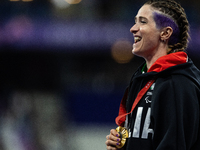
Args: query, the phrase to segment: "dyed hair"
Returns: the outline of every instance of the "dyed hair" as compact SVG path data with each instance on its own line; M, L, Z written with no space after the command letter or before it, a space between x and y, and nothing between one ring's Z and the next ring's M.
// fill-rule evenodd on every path
M173 29L173 32L169 40L169 45L173 45L179 42L179 35L180 31L178 26L172 19L165 15L160 13L155 12L153 13L154 19L156 23L157 28L159 29L169 26Z
M169 46L168 53L170 53L180 51L185 51L188 45L189 33L189 23L187 19L186 14L184 10L181 6L181 5L176 2L173 0L150 0L145 3L145 4L149 5L156 10L158 10L158 12L155 11L153 15L154 15L154 19L158 28L161 28L169 26L172 27L173 31L173 32L169 40ZM160 10L160 14L159 12Z

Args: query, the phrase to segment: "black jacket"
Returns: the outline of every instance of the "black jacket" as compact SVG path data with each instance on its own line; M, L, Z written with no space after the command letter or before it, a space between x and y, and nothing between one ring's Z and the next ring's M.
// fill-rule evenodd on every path
M186 63L176 64L167 68L162 69L158 72L153 71L142 74L141 71L144 65L143 63L133 76L131 80L130 84L128 88L128 97L126 103L126 108L127 112L130 112L133 103L139 91L144 87L147 82L153 78L156 78L156 80L149 90L145 94L131 114L126 117L125 125L129 132L129 137L124 148L124 149L129 150L200 150L200 71L194 66L193 62L189 59ZM166 59L171 59L169 54ZM171 63L169 60L165 63ZM161 60L161 67L163 62ZM174 55L180 55L178 53Z

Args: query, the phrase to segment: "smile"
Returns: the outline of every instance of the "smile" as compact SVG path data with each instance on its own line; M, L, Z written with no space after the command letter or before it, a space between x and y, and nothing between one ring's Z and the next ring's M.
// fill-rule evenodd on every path
M140 37L134 37L134 43L136 43L140 41L141 41L142 38Z

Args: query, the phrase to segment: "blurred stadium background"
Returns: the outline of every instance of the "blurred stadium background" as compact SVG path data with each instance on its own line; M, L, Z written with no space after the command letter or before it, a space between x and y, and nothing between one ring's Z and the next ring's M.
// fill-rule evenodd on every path
M116 128L115 119L118 113L118 107L124 91L132 75L142 61L144 60L131 54L133 37L129 30L134 22L134 18L138 10L145 1L143 0L27 0L1 0L0 5L0 150L99 150L106 149L105 142L105 138L111 128ZM191 38L188 50L188 54L193 60L199 69L200 67L200 53L199 49L200 45L200 2L195 0L179 0L186 12L191 25Z

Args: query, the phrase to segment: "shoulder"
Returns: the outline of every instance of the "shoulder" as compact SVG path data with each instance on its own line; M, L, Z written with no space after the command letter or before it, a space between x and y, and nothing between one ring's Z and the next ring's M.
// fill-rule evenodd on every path
M185 97L189 98L200 97L200 86L195 82L191 79L184 75L178 75L174 74L167 77L158 78L155 83L154 92L154 94L153 94L156 99L162 97L162 98L173 99L177 99L175 100L182 98L183 100L187 98Z
M169 89L169 87L173 89L176 88L182 89L186 88L186 89L190 87L198 87L199 85L198 83L194 82L195 81L191 78L190 78L187 76L180 74L175 74L165 77L161 77L157 78L156 82L156 86L160 88L159 89L162 87L165 88L163 87L168 87Z
M192 101L195 104L197 104L200 98L200 89L198 84L186 76L182 75L171 75L171 76L163 78L158 78L155 84L154 95L155 101L159 100L161 98L167 100L166 102L176 103L177 102L186 102L187 102L187 104L189 99L191 104Z

